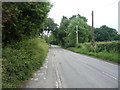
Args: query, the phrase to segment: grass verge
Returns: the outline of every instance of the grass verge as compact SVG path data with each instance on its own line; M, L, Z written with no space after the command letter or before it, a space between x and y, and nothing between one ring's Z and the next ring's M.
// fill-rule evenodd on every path
M74 52L79 53L85 54L90 56L94 56L98 58L110 61L117 63L120 63L120 59L118 57L118 53L116 52L117 53L113 52L108 52L104 51L96 53L92 52L89 52L83 49L79 48L68 48L68 50L70 50Z
M8 45L8 46L3 48L2 53L2 59L3 57L2 62L2 87L5 88L20 88L21 85L24 80L27 80L32 77L33 72L34 72L39 69L42 65L47 55L48 50L48 46L45 41L40 38L34 38L36 39L26 40L22 41L17 43L13 45Z

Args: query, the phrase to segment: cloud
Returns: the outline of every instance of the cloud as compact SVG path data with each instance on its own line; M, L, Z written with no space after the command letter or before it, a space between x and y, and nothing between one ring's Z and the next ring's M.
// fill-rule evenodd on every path
M88 20L88 24L91 25L91 13L93 9L94 11L94 19L95 25L93 26L98 27L99 27L103 25L106 25L112 28L114 28L118 30L118 0L114 1L116 0L52 0L50 1L55 2L54 5L49 14L49 17L54 18L55 22L59 24L61 20L62 16L67 16L68 18L72 16L72 15L79 14L86 17Z

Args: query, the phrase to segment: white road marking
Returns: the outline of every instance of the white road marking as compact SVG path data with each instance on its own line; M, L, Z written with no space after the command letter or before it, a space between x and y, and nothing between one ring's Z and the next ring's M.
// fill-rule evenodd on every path
M47 69L48 68L46 64L45 68Z
M44 76L44 81L46 79Z
M117 78L107 73L103 72L102 73L116 80L119 80Z
M59 88L63 88L62 87L59 74L58 75L58 70L56 68L56 73L58 78L59 86Z
M58 71L57 65L54 63L54 64L56 68L56 72L58 79L58 87L61 88L62 88L62 86L60 78ZM55 56L55 53L54 54Z
M33 80L37 81L39 79L37 78Z
M56 88L58 88L58 82L56 80Z

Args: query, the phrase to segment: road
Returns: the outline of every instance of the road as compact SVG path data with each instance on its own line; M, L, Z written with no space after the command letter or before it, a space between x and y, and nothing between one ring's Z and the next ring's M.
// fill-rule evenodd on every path
M88 56L81 54L76 53L66 50L54 45L53 44L49 50L49 51L48 55L44 64L35 74L34 72L33 78L32 78L23 86L26 88L118 88L118 65L114 64L98 59Z

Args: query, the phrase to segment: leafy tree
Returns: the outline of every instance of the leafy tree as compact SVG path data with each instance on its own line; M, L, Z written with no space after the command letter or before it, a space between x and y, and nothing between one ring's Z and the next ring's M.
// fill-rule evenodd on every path
M68 27L68 33L69 33L67 38L69 39L67 39L70 46L75 46L76 44L76 25L78 25L78 42L81 43L87 42L89 40L88 36L89 38L89 34L90 30L89 32L89 27L85 21L84 21L82 17L81 18L77 17L78 18L75 17L71 19L70 22L70 23Z
M44 30L48 32L49 34L49 32L54 33L57 28L58 25L55 23L54 24L54 20L51 18L47 18L45 21L44 26Z
M3 43L6 44L22 40L23 39L27 39L35 37L39 35L39 29L40 31L43 27L43 23L47 17L48 12L50 11L51 5L49 2L18 2L20 3L16 2L4 2L2 5L2 13L3 17L2 18L4 28L3 26L2 30L3 34L2 33L3 38L1 39L3 39Z
M118 40L119 38L116 30L106 26L107 25L104 25L99 28L96 28L95 31L95 40L98 41L107 41Z
M58 41L58 43L61 43L59 44L66 47L71 46L75 46L76 44L76 25L78 25L79 42L82 43L90 40L89 39L88 37L90 36L90 30L89 32L90 26L88 26L86 22L87 22L87 19L84 17L79 15L79 14L77 15L73 15L72 17L68 18L64 16L63 17L61 20L61 22L59 28L56 32L55 35Z
M60 45L65 46L65 42L66 44L65 39L66 35L67 37L67 32L68 28L67 30L69 23L69 19L66 17L64 15L61 21L60 26L56 33L56 35L57 33L56 38L58 38L58 43L59 41Z
M86 17L82 16L79 14L78 15L74 15L68 19L70 19L70 20L77 17L78 18L84 19L82 20L86 22L87 22L87 21Z

